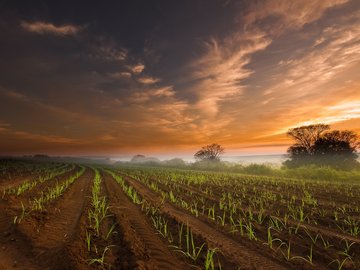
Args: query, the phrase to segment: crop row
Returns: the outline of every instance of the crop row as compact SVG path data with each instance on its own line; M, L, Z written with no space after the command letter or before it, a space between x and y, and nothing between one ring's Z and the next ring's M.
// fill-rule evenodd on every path
M170 247L176 252L183 255L191 264L199 266L205 269L222 269L222 261L226 259L222 255L221 257L220 249L216 247L209 247L205 241L200 236L193 233L189 225L177 220L165 213L161 211L161 205L155 205L149 201L141 197L135 189L124 180L124 178L112 171L108 170L106 172L110 174L122 188L124 192L134 204L139 205L139 206L144 214L149 217L149 221L158 233L161 236L168 241Z
M95 264L104 267L107 265L105 261L106 253L111 250L112 246L109 243L109 239L113 232L115 228L115 224L111 224L111 226L108 226L107 221L110 216L108 202L105 196L101 195L102 191L101 189L102 179L101 175L98 169L93 168L95 175L93 181L92 191L91 196L91 205L87 212L88 218L88 225L86 229L86 236L85 241L88 253L90 257L88 260L89 265Z
M142 182L154 191L161 195L163 199L182 208L197 217L206 219L222 229L226 233L234 235L242 241L246 237L249 241L258 242L267 246L276 254L281 255L285 260L298 263L302 261L313 267L319 264L335 265L339 268L358 265L359 261L357 247L360 242L354 240L358 239L359 231L359 220L348 214L346 208L342 213L342 220L338 219L326 219L331 224L335 224L337 228L345 237L338 237L321 231L322 226L317 226L318 231L308 224L322 225L310 213L305 211L307 205L311 204L315 207L319 207L310 191L304 190L309 193L300 202L291 198L284 206L267 193L265 196L249 196L245 190L231 192L226 189L222 189L226 184L217 183L216 189L211 189L212 185L207 185L202 175L197 182L191 173L191 180L186 181L185 175L181 173L182 179L173 172L170 177L163 175L167 172L160 171L160 175L156 175L155 170L142 170L127 169L122 171ZM272 202L276 202L278 207L277 211L268 206ZM256 187L256 182L252 180L251 185ZM227 182L224 178L222 183Z
M8 195L13 195L18 196L32 189L39 184L63 174L67 172L72 171L75 167L75 165L65 165L58 167L55 169L50 170L48 169L41 173L43 174L37 176L37 179L33 180L32 181L28 180L23 181L20 185L14 187L8 188L3 190L3 196Z
M35 176L40 175L47 171L51 170L55 170L61 167L66 167L68 164L58 163L44 163L27 161L11 160L7 161L3 160L0 165L0 178L2 181L6 181L14 179L14 178L23 177Z
M56 199L61 196L66 189L77 179L82 176L85 171L85 167L81 166L80 165L81 169L70 176L64 181L56 183L54 187L49 188L41 193L39 196L32 199L29 204L29 207L26 208L22 202L21 203L22 208L21 213L15 216L13 222L16 223L20 223L26 216L34 211L44 211L44 205Z

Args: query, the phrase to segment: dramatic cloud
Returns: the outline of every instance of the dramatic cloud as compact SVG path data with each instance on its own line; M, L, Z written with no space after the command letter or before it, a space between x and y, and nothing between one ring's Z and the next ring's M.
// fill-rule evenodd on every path
M263 105L267 104L275 108L282 107L272 116L288 114L298 118L291 126L323 122L330 124L353 119L359 118L359 114L352 111L347 110L347 108L324 104L324 101L334 103L333 99L340 104L358 104L357 100L360 100L360 94L357 89L358 85L350 80L359 68L360 58L360 15L341 17L343 24L326 27L321 31L321 35L313 39L313 44L306 52L299 55L290 56L286 61L280 61L277 67L277 75L273 77L275 83L271 86L264 89L263 96ZM284 125L279 131L282 132L289 126ZM298 107L300 107L305 108L300 115ZM356 100L352 102L347 102L348 97ZM321 115L316 116L316 111L321 112ZM336 111L332 108L338 108ZM308 113L314 109L311 114Z
M178 2L176 6L163 4L159 10L152 1L147 2L154 9L142 9L132 2L93 6L89 5L86 13L81 5L74 5L74 12L68 12L68 6L60 2L43 8L35 5L30 11L12 4L4 4L0 13L0 39L6 41L0 44L0 147L4 153L106 154L139 153L192 153L204 144L215 142L222 144L230 154L284 152L290 143L285 134L288 128L311 123L326 123L338 128L360 131L360 79L358 75L360 67L360 2L355 0L274 1L270 0L251 1L211 1L200 0L199 4ZM132 10L139 10L135 17ZM64 24L54 22L73 22Z

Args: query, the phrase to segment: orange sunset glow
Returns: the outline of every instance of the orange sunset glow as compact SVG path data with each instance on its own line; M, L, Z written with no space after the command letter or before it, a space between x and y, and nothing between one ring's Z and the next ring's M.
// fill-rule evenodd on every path
M200 1L113 1L101 3L70 3L59 1L29 3L17 1L5 1L0 7L0 155L24 155L42 153L52 155L107 155L111 156L140 154L178 156L191 155L203 145L216 142L223 146L227 155L283 154L292 142L286 135L288 129L307 124L324 123L334 128L352 130L360 134L360 0L233 1L217 0Z

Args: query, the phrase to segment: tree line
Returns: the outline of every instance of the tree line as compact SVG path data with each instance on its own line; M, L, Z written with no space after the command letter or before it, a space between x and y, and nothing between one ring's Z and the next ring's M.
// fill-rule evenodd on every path
M343 169L352 168L359 165L357 158L357 148L360 148L359 137L355 132L347 130L330 130L330 126L325 124L315 124L313 125L302 126L290 129L286 134L296 142L287 149L288 159L284 163L285 167L293 168L313 164L323 166L329 166ZM204 162L219 162L225 150L221 145L214 143L203 147L198 151L196 152L194 156L197 161Z

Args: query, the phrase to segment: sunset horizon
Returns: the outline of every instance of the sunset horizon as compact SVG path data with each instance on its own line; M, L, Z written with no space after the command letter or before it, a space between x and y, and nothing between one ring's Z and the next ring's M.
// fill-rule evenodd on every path
M20 1L8 1L0 4L0 73L0 156L16 156L42 154L53 156L126 156L137 155L173 157L191 156L204 145L217 143L224 147L226 156L284 154L294 141L285 134L290 129L299 126L322 123L330 125L332 130L350 130L360 134L360 79L359 75L360 65L360 2L352 0L298 1L146 1L110 2L106 5L77 2L69 5L65 2L46 2L24 3Z

